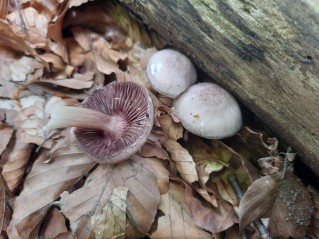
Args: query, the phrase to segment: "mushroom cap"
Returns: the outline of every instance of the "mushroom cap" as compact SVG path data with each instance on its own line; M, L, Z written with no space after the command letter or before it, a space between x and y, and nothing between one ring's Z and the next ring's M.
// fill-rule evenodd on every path
M200 84L193 85L176 99L174 101L173 105L176 111L176 114L182 123L185 129L196 135L210 139L219 139L228 137L234 135L241 128L242 122L242 117L239 105L233 96L223 88L213 83L198 83Z
M144 87L132 82L113 82L105 87L97 90L87 99L82 103L82 107L92 109L117 118L115 119L125 126L119 137L110 134L100 129L90 128L75 128L75 135L81 146L89 155L93 156L95 161L99 163L110 163L112 164L124 161L137 152L146 141L151 131L153 125L154 117L152 100Z
M191 85L195 83L197 79L197 73L195 68L192 62L183 54L175 50L169 49L163 49L153 54L149 60L146 71L147 77L153 89L162 94L169 97L174 98L178 96L183 92Z

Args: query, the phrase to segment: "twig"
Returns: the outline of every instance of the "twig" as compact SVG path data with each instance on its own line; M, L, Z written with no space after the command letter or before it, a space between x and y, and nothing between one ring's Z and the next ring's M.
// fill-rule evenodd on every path
M234 175L230 175L228 178L229 181L235 193L238 200L240 201L244 194L238 181L236 176ZM266 227L260 219L258 219L253 223L260 235L265 239L272 239Z
M20 8L20 6L18 0L14 0L15 5L18 12L18 14L20 21L21 25L20 26L23 33L27 32L26 31L26 26L24 21L23 18Z

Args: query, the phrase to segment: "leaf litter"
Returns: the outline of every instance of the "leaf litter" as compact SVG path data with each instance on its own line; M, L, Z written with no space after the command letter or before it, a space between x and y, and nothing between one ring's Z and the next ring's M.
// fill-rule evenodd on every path
M318 236L318 192L313 188L309 191L294 174L291 166L283 165L289 153L281 153L278 139L269 137L264 131L246 126L236 135L226 140L204 140L185 131L179 120L175 117L171 99L159 95L151 89L146 77L145 70L149 58L157 49L168 46L164 40L134 19L123 7L114 1L61 0L29 1L19 1L5 0L0 3L0 140L1 170L0 186L1 238L138 238L142 237L161 238L240 238L240 232L247 228L252 239L261 237L251 224L262 216L269 218L268 229L272 236L286 238L305 238L306 234ZM117 165L97 165L79 146L73 135L72 129L47 131L45 126L50 116L51 109L56 106L77 106L93 92L114 80L138 82L147 88L154 104L155 115L153 131L140 151L129 160ZM246 193L240 202L228 178L234 175Z

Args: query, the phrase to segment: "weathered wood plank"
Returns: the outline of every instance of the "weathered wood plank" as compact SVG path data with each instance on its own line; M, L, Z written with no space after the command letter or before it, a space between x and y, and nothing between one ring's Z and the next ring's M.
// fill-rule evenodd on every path
M166 39L177 46L190 56L198 66L206 72L217 82L229 90L301 154L302 159L319 176L319 0L313 0L257 0L253 1L235 0L119 0L143 19L145 23L158 32Z

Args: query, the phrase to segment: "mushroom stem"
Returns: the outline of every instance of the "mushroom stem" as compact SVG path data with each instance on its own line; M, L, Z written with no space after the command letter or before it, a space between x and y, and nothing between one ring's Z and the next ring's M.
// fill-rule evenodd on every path
M77 127L81 128L85 128L100 129L108 133L115 135L120 135L124 130L125 126L125 122L120 117L116 116L111 116L95 110L85 108L65 106L59 106L51 109L51 118L46 127L49 130L57 128Z

